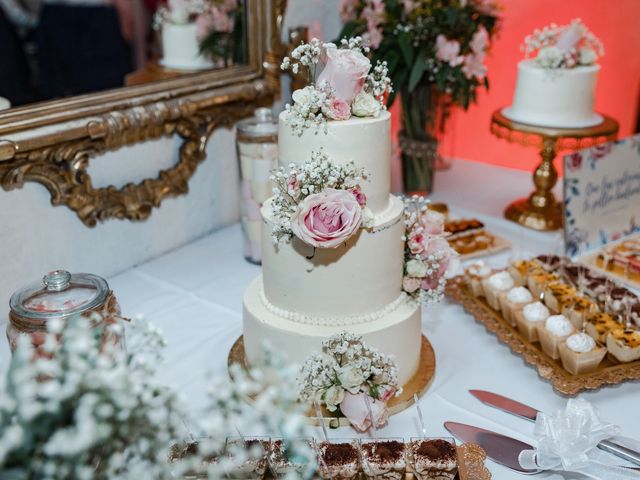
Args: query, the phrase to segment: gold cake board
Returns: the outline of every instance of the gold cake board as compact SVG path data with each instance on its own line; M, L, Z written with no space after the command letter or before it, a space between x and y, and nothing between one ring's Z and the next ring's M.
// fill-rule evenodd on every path
M425 393L431 384L435 375L436 361L434 350L428 339L422 334L420 358L418 369L411 379L404 385L402 393L398 396L391 399L387 404L389 416L396 414L412 406L414 402L414 394L421 396ZM235 342L231 348L228 355L228 367L236 363L247 369L244 347L243 336L240 336ZM323 409L323 414L325 421L332 428L334 428L351 425L345 417L336 417L334 414ZM310 410L308 413L310 425L319 425L319 419L315 416L315 412Z

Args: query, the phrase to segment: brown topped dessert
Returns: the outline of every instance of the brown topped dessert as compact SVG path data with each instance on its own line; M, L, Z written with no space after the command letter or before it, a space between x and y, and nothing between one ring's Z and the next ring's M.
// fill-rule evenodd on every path
M597 312L592 312L586 316L585 328L586 332L598 342L605 343L608 334L613 331L623 329L623 326L611 315L607 313Z
M640 331L628 328L626 329L620 329L611 331L607 337L606 345L609 352L612 355L619 361L624 363L634 361L640 359Z
M227 440L226 451L226 455L231 458L241 456L245 459L243 461L233 465L226 473L229 478L256 479L263 479L265 475L267 467L267 461L266 457L269 447L269 439L246 439L233 437Z
M269 460L268 464L274 475L277 477L291 473L301 472L305 465L303 459L295 458L289 450L283 440L279 439L271 441L268 451ZM308 445L312 447L310 440Z
M448 238L451 239L478 232L484 228L484 224L480 221L476 219L462 219L460 220L453 220L446 222L444 226L444 230L450 234Z
M561 281L556 281L548 284L545 290L544 296L544 300L546 304L551 310L559 313L562 309L560 299L563 297L566 302L569 296L575 297L577 293L573 287Z
M382 479L399 480L405 478L407 468L405 454L405 445L403 441L397 440L373 440L369 441L363 441L361 445L362 467L365 478L372 479Z
M563 298L561 299L562 307L561 313L569 319L577 329L582 329L586 319L587 315L597 309L596 304L586 297L577 297L571 302L565 303Z
M563 257L556 255L540 255L535 258L537 259L546 270L551 271L555 270L560 267L564 263L566 263L567 259Z
M318 472L321 478L325 479L342 480L353 479L359 474L359 459L357 447L352 443L345 443L321 442L317 444L318 464Z
M409 450L409 455L411 464L414 474L418 480L435 479L449 480L454 478L457 472L457 450L453 441L442 439L426 439L424 440L414 440L410 443Z

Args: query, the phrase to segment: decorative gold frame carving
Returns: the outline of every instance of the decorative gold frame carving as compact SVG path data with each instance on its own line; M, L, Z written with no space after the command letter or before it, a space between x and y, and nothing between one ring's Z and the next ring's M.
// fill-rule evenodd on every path
M205 157L205 149L210 136L216 128L233 126L236 121L251 114L256 107L271 104L279 92L279 66L283 48L280 41L280 28L286 5L286 0L247 0L248 64L235 66L225 70L197 73L144 85L119 89L37 104L0 113L0 184L5 191L21 188L25 182L39 182L50 192L52 205L66 205L74 211L85 225L91 227L109 218L140 220L147 218L163 199L187 193L189 180ZM95 188L87 170L91 158L120 147L174 134L175 132L183 139L176 166L160 171L157 177L121 187Z

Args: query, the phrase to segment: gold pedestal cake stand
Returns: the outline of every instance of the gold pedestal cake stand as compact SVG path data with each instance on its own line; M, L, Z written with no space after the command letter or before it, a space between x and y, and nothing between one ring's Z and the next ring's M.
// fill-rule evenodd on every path
M574 151L617 139L618 122L610 117L602 115L603 121L597 125L585 128L556 128L536 126L513 121L504 116L501 108L493 113L491 123L491 132L499 138L526 146L534 146L540 149L541 162L535 171L533 177L535 189L528 198L519 199L509 205L504 212L506 218L526 227L537 230L557 230L563 226L562 204L557 201L552 191L558 176L552 161L559 151Z
M390 416L400 412L410 407L414 402L414 394L421 396L424 394L432 382L435 375L435 369L436 363L435 354L432 346L426 337L422 335L420 358L418 370L414 375L403 387L402 394L389 400L387 407ZM228 356L228 367L234 364L240 364L243 368L247 369L243 338L241 335L233 345ZM324 419L330 427L334 428L350 425L347 419L343 417L335 417L334 414L325 410L323 413ZM311 425L319 425L319 419L315 416L315 412L311 409L308 414Z

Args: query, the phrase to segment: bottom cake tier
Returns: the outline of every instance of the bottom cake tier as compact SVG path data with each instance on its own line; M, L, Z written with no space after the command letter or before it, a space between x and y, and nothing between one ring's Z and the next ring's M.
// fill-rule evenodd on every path
M243 304L244 330L244 346L248 364L253 365L260 364L263 350L263 343L267 342L274 350L285 353L291 362L301 364L310 354L321 351L322 341L331 335L344 330L361 335L366 343L376 348L382 353L394 355L399 371L399 382L402 386L413 376L418 367L421 345L421 323L420 306L408 297L401 301L395 302L392 309L385 310L384 315L372 317L372 321L341 325L321 325L296 322L267 308L263 300L263 287L262 276L258 276L250 285L245 294Z

